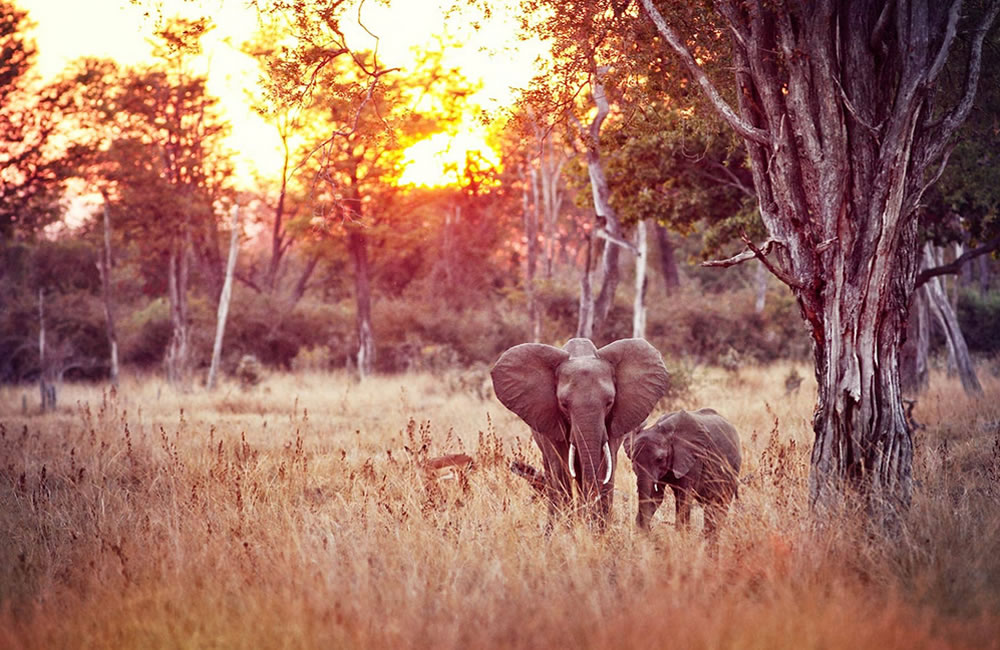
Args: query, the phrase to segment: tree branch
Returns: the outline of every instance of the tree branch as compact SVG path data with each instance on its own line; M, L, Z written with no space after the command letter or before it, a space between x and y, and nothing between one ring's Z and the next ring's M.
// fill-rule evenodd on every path
M971 44L963 96L950 112L944 117L935 142L930 148L934 154L929 159L936 158L944 148L947 142L968 116L973 106L978 86L981 70L983 44L986 36L1000 11L1000 2L993 2L975 31L975 36Z
M595 229L594 235L599 238L605 240L611 244L616 245L627 250L634 255L638 255L639 252L636 246L625 240L615 236L608 232L605 228L602 227Z
M917 276L914 289L918 288L933 278L942 275L959 273L963 265L967 262L977 257L991 252L1000 248L1000 234L985 243L973 249L967 251L950 263L927 269L922 270Z
M742 136L757 143L770 146L771 137L768 131L754 126L738 116L731 106L724 99L695 60L689 49L685 45L656 8L651 0L640 0L641 5L656 27L658 32L677 54L706 94L709 100L727 123Z
M747 236L745 232L741 232L741 239L746 246L746 250L735 256L722 260L714 260L702 262L700 266L709 267L730 267L747 261L756 258L779 280L793 289L803 289L806 287L798 282L788 274L777 267L767 257L775 245L786 246L781 240L769 239L763 246L758 248Z
M951 46L957 33L957 24L959 19L962 0L954 0L949 11L948 22L941 43L934 61L927 75L927 83L932 85L943 68L950 52Z

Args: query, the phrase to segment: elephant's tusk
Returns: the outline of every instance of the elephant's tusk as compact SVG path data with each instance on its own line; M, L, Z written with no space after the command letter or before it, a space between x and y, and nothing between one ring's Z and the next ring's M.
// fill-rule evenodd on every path
M610 481L612 474L613 467L612 462L612 457L608 441L605 441L603 449L606 463L606 472L602 482L605 486Z
M660 486L658 482L654 482L653 489L654 492L659 492L660 490Z
M576 477L576 473L574 465L575 459L575 447L573 443L570 443L569 449L568 462L568 467L570 476L575 479Z

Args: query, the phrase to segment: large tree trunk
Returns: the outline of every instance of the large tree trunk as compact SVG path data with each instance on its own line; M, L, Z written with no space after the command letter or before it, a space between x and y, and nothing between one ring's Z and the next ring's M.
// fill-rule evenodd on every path
M665 226L657 222L653 222L656 236L660 259L660 269L663 280L666 293L669 297L680 285L679 274L675 256L674 245L670 240L670 236Z
M899 354L907 307L901 279L891 280L894 271L877 264L850 269L839 263L822 294L821 330L813 329L816 372L819 388L818 402L813 422L816 437L813 449L810 494L814 505L838 506L845 486L869 497L869 505L873 510L887 507L887 514L909 499L913 450L911 434L902 406L902 393L899 378Z
M232 290L232 285L238 251L239 231L239 211L238 206L233 206L232 211L230 246L228 256L225 277L219 300L217 314L217 325L210 368L206 387L211 391L215 387L218 370L221 362L222 345Z
M979 78L983 41L1000 8L996 3L987 6L974 25L963 25L969 52L965 84L954 99L937 83L959 30L961 3L935 4L925 0L903 3L867 2L755 3L721 0L713 4L731 37L738 109L732 108L652 0L639 0L646 15L721 116L746 142L762 220L772 240L762 247L754 246L726 263L757 257L793 291L813 337L818 390L810 482L811 503L820 511L840 505L846 492L863 494L872 513L892 515L911 498L913 443L900 398L899 359L902 333L919 262L916 210L922 195L941 168L952 140L971 110Z
M363 379L373 372L376 352L371 313L371 295L367 249L367 238L359 226L348 225L347 245L354 271L356 308L356 321L358 341L357 366L360 378Z
M119 369L118 346L114 316L111 274L112 264L111 241L111 229L108 199L104 196L103 213L103 252L101 260L98 265L102 287L102 294L105 314L106 332L109 344L110 368L110 379L112 386L117 388L119 380Z
M633 309L633 331L632 336L636 338L645 338L647 309L646 311L647 265L648 251L647 232L649 224L643 220L636 224L636 245L637 251L635 273L635 293Z
M188 320L187 290L189 262L187 243L187 235L171 246L168 263L168 294L171 328L171 338L169 342L165 361L167 370L168 382L176 388L185 389L188 375L190 336L190 326Z
M930 278L920 290L924 292L932 314L944 334L949 353L949 358L953 364L960 378L964 391L971 395L981 395L983 390L977 377L966 342L960 328L956 314L948 297L941 276ZM924 247L923 256L925 267L929 269L942 264L941 256L935 253L932 243L928 242Z

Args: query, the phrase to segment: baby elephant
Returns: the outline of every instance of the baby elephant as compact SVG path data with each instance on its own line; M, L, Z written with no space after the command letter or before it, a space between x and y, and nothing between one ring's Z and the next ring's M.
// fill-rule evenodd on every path
M626 438L625 448L637 478L639 506L636 522L640 528L648 529L651 517L662 502L666 485L673 490L676 508L676 522L688 526L692 496L703 506L705 513L704 534L713 541L717 528L737 490L737 479L741 462L740 440L734 427L713 409L705 408L691 413L682 410L662 416L654 425Z

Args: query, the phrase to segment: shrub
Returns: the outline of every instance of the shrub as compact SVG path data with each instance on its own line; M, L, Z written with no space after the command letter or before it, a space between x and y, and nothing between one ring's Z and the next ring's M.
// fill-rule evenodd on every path
M242 357L237 367L235 375L241 385L245 389L257 385L263 380L264 374L263 367L258 359L253 355L247 354Z

